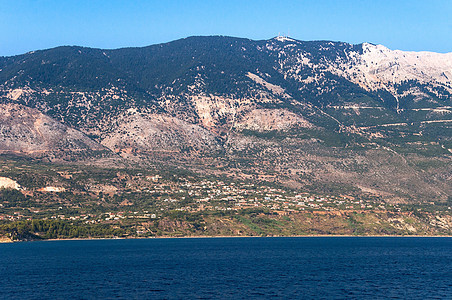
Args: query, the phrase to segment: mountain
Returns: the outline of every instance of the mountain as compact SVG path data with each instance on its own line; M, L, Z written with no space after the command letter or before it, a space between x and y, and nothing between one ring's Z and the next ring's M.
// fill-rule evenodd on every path
M296 188L342 193L352 191L389 201L405 202L451 199L452 155L452 53L405 52L367 43L353 45L341 42L319 41L300 41L287 37L258 41L233 37L213 36L209 37L193 37L147 47L106 50L67 46L32 52L17 56L0 58L0 99L2 114L1 151L11 153L19 152L33 156L36 148L53 159L63 156L79 161L95 155L108 156L139 164L170 164L209 174L223 174L244 179L272 181ZM36 125L45 118L47 131L51 137L41 137ZM37 148L35 139L44 139ZM15 117L4 117L9 113L15 113Z

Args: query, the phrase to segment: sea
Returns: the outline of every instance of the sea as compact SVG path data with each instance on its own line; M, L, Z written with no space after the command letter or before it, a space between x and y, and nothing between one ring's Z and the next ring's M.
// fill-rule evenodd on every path
M0 299L6 299L389 299L452 299L452 238L418 237L262 237L258 238L183 238L47 241L0 244Z

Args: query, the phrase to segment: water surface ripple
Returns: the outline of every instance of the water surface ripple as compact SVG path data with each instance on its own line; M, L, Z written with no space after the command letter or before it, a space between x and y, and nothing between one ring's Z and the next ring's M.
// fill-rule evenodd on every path
M304 237L300 238L240 238L109 240L29 242L9 244L0 244L0 299L65 299L69 298L86 299L107 299L116 298L139 299L261 299L265 298L360 299L452 299L452 238L344 237Z

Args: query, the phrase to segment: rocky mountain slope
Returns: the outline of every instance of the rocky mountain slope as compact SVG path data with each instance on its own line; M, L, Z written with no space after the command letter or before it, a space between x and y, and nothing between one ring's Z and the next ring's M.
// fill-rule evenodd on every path
M47 152L51 149L54 152L62 152L107 151L103 146L95 142L79 131L71 128L34 109L18 104L11 103L7 104L0 104L0 150L2 153L15 152L32 155L41 154Z
M101 151L140 164L174 164L201 172L221 173L241 178L279 182L296 188L320 189L338 193L349 191L364 193L390 201L415 201L446 200L451 198L452 108L452 53L404 52L366 43L358 45L325 41L305 42L283 37L260 41L227 37L192 37L168 43L141 48L106 50L77 47L62 47L32 52L17 56L0 58L0 113L1 117L0 148L2 152L46 155L53 159L63 156L81 160Z

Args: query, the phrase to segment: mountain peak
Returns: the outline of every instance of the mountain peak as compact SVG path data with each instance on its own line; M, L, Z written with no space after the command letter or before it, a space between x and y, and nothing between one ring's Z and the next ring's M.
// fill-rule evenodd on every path
M280 42L296 42L298 41L287 36L282 36L280 35L274 38L273 39Z

